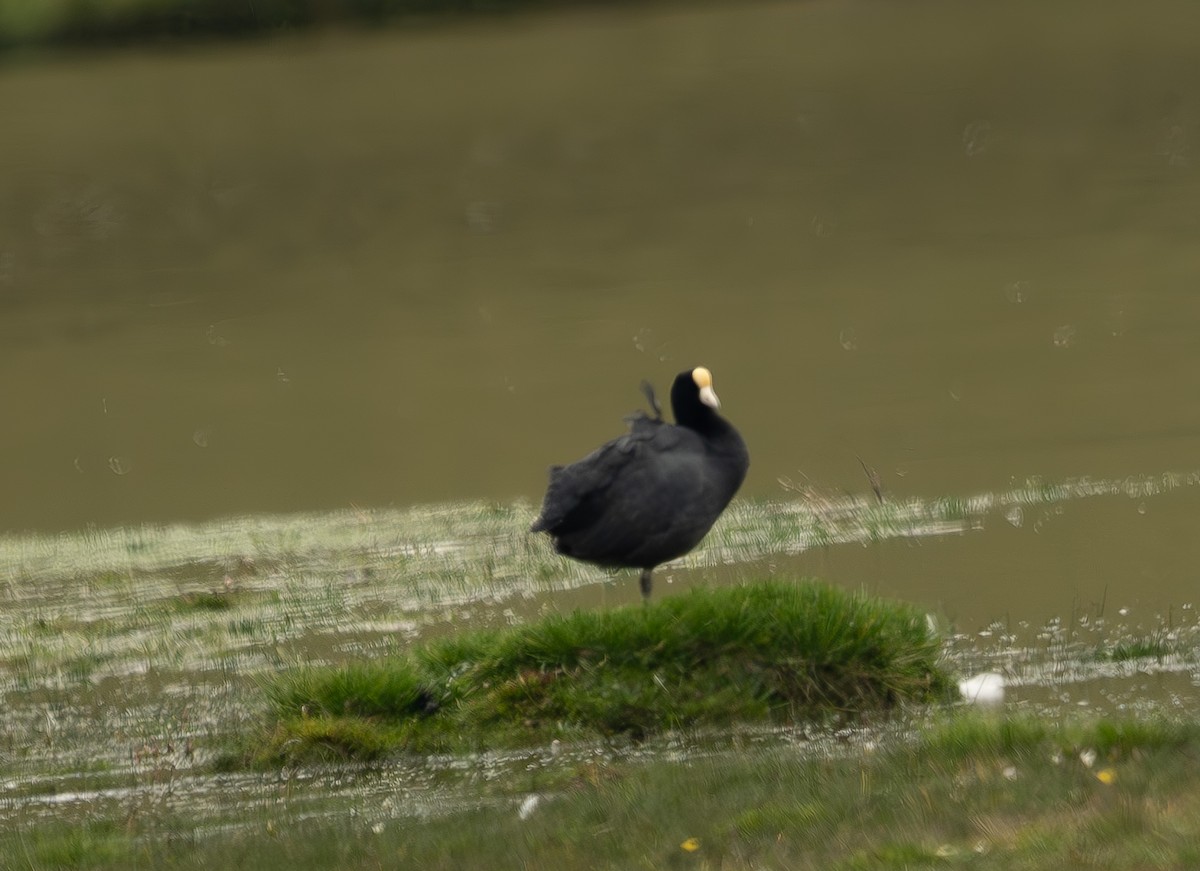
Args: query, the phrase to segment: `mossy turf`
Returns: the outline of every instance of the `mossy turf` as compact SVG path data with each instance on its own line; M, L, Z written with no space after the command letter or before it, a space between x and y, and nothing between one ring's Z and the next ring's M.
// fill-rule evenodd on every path
M417 649L406 655L330 668L293 670L273 680L266 688L278 721L248 756L261 765L313 759L371 759L399 751L458 750L537 743L557 738L587 738L620 735L636 739L664 730L759 720L786 722L857 713L947 697L953 685L940 664L941 644L918 609L821 584L768 582L730 588L697 590L648 605L555 616L502 632L469 632Z

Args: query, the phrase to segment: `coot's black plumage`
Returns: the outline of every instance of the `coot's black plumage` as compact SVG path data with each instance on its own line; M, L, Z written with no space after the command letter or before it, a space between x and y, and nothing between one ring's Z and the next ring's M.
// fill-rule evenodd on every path
M657 414L653 418L640 413L628 419L630 431L570 465L552 467L541 513L530 531L549 533L559 554L602 566L641 568L641 594L650 597L652 569L689 551L700 542L742 484L749 465L748 450L736 429L715 411L719 406L709 370L699 367L678 374L670 391L675 426L663 421L650 389L646 389Z

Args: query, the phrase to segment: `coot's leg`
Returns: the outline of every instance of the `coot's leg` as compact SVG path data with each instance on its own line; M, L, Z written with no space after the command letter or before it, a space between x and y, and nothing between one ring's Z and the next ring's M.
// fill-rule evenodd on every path
M639 577L640 587L644 602L648 602L651 594L652 582L652 569L643 569Z

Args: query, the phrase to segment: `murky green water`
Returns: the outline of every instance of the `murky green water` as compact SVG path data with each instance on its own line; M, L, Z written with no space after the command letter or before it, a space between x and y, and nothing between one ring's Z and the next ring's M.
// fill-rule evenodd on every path
M878 471L889 497L958 498L1044 481L1186 473L1197 468L1200 374L1192 327L1198 312L1200 62L1190 37L1191 5L1159 3L1140 12L1069 3L995 6L788 3L633 15L584 14L405 34L308 36L259 45L74 57L8 66L0 77L5 195L0 211L0 375L6 385L0 456L0 529L69 529L299 511L420 505L454 499L537 500L548 464L573 458L620 430L643 376L662 384L698 360L714 368L728 414L742 429L754 455L746 496L781 497L781 478L832 497L869 491L859 458ZM971 617L991 586L1031 619L1124 587L1153 605L1192 597L1196 498L1186 495L1147 507L1136 501L1041 518L918 554L892 548L828 550L800 567L849 583L866 583Z
M956 629L952 652L964 669L1005 669L1022 706L1195 710L1198 679L1193 655L1120 667L1091 657L1127 637L1173 632L1193 651L1200 512L1200 367L1194 326L1200 313L1200 56L1193 50L1200 14L1193 5L769 3L631 15L585 13L407 33L310 35L267 43L27 60L0 70L0 382L4 383L0 464L0 660L7 741L0 812L11 819L95 806L179 808L214 784L192 774L206 741L258 723L254 675L295 662L378 654L434 632L523 619L543 609L634 602L634 584L559 560L524 534L550 463L572 459L619 431L644 376L664 386L677 370L704 362L754 457L744 496L702 550L663 574L662 591L771 573L807 574L921 603ZM217 821L251 804L340 794L335 771L311 791L261 778L223 780ZM430 793L420 775L367 788L444 806L477 789ZM886 502L877 506L861 462L880 473ZM202 593L230 597L227 611L197 606Z

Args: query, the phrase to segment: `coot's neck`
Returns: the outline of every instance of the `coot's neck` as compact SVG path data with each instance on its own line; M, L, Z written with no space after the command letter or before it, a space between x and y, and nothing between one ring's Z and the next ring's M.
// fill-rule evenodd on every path
M677 424L696 431L704 440L712 451L733 456L740 456L746 453L745 444L735 427L711 409L705 408L705 413L690 416L685 414L683 418L676 416Z
M673 400L672 409L676 424L695 430L704 434L715 433L728 426L727 422L711 408L693 401L680 403Z
M740 441L735 429L713 409L697 400L694 386L677 382L672 389L672 409L676 424L696 431L710 441L721 441L731 437L735 440Z
M744 479L749 463L749 455L745 444L737 430L714 410L694 401L673 404L677 425L688 428L698 433L706 447L706 452L717 461L713 470L714 481L719 481L718 488L726 500L736 493Z
M721 482L718 487L726 501L738 490L746 474L749 463L749 456L745 443L736 429L713 409L699 401L695 387L686 374L679 376L673 385L671 395L673 411L677 425L695 431L703 441L709 454L716 460L714 473Z

